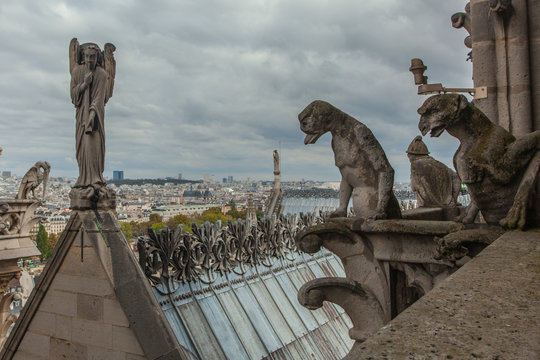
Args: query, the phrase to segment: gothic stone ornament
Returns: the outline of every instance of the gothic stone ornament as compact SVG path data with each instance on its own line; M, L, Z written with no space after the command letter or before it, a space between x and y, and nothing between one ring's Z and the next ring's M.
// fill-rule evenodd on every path
M417 136L411 143L407 151L411 166L411 189L417 193L417 202L419 207L455 207L458 205L457 200L461 186L461 181L455 172L442 163L436 160L430 156L426 146L423 142L421 136Z
M32 194L32 198L36 200L35 194L35 190L42 182L43 184L42 200L45 200L46 187L50 170L50 164L45 161L40 161L35 163L33 167L29 169L22 179L16 199L30 199L30 191Z
M298 295L298 299L301 304L309 309L315 309L322 306L323 301L329 301L337 304L344 308L353 323L353 328L348 332L351 338L361 342L381 328L391 317L390 294L386 271L384 265L376 259L373 250L373 245L364 237L351 231L345 225L335 222L326 222L326 223L309 227L295 235L300 250L309 254L313 254L319 251L323 246L340 257L344 266L346 278L337 277L319 278L309 281L300 288Z
M420 115L419 128L423 136L430 132L431 136L437 137L445 130L460 141L460 146L454 156L454 165L462 182L467 185L471 198L471 203L463 220L464 224L473 222L479 210L488 224L501 226L512 229L516 228L523 229L527 224L533 225L532 213L527 211L534 194L534 188L540 166L540 130L517 138L501 127L493 123L477 108L462 95L452 94L443 94L429 97L417 111Z
M105 130L104 125L105 105L113 93L116 64L113 54L115 47L111 44L105 44L103 53L95 43L79 44L75 37L70 44L69 50L71 81L70 91L72 101L76 108L76 155L79 168L79 176L75 185L70 193L72 209L99 208L104 210L115 209L115 194L107 187L103 176L105 157Z
M247 221L229 222L226 227L208 223L198 226L192 224L192 233L184 232L181 225L174 231L166 227L157 233L150 227L148 238L140 238L138 242L139 263L148 278L163 295L175 292L180 283L194 282L199 281L205 284L213 284L219 276L232 272L242 276L248 268L260 265L271 268L276 260L294 260L298 251L294 240L296 232L323 220L312 216L303 215L275 218L266 217L253 224Z
M401 214L397 200L393 193L394 170L389 163L382 148L368 127L326 102L318 100L308 105L298 116L301 130L307 134L304 141L305 145L315 143L320 136L327 132L332 133L332 148L334 152L335 162L342 176L339 195L340 203L339 208L330 216L335 217L345 217L347 213L347 206L352 195L354 214L359 217L376 219L395 218L401 218Z

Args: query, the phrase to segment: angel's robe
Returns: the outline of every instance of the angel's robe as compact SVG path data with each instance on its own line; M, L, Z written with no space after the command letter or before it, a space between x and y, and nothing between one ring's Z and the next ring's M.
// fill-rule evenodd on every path
M107 74L104 69L99 66L95 68L91 85L82 91L85 74L90 71L85 65L77 65L73 70L71 74L71 95L72 101L76 108L76 156L79 168L79 176L75 186L102 185L106 184L103 176L105 156L104 108L105 106L105 97L107 81ZM89 116L92 109L95 113L94 124L89 124ZM94 130L90 133L85 133L90 127Z

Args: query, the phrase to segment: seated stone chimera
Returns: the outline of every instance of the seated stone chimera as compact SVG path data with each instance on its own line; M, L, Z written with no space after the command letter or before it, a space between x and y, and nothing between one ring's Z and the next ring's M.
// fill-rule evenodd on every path
M402 218L398 202L393 193L394 171L388 161L383 149L368 127L330 104L320 100L316 100L306 107L298 116L301 130L307 134L304 141L305 145L315 143L319 137L329 131L332 135L332 148L334 152L335 162L340 171L342 177L339 194L339 208L330 216L335 217L345 217L347 213L347 206L352 195L354 214L358 217L375 219Z

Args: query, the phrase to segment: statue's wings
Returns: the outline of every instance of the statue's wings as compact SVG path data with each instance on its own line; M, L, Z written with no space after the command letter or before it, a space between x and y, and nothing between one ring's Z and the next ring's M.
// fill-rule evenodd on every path
M73 38L70 43L69 48L69 65L70 75L77 64L78 66L79 60L79 43L77 39L78 38Z
M115 80L116 64L113 53L117 49L114 45L110 43L106 43L104 47L103 56L103 66L107 74L107 83L105 95L105 104L108 100L113 94L114 82Z

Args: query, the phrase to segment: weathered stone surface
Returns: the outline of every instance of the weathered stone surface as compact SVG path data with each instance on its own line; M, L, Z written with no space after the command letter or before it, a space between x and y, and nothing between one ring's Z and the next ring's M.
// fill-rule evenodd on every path
M112 213L101 213L106 220L101 223L106 239L104 240L94 220L96 215L92 211L84 212L74 212L55 250L22 312L21 317L0 353L0 359L26 358L43 359L125 359L129 353L130 358L175 359L186 358L173 333L161 312L146 278L142 273ZM77 246L75 239L79 238L82 231L85 235L85 247ZM110 275L103 264L112 269ZM81 249L84 261L80 261Z
M467 185L472 202L463 221L467 223L473 222L479 209L488 224L499 225L509 228L524 228L527 222L531 225L538 224L538 213L527 211L534 194L534 188L540 164L540 131L535 132L516 138L501 127L493 123L477 108L462 95L449 94L431 96L417 111L421 116L418 127L424 136L430 131L431 136L438 136L445 130L460 141L461 145L454 156L454 165L462 182Z
M116 49L114 45L106 43L103 53L97 44L91 43L79 44L75 37L71 42L69 48L69 53L71 80L70 91L72 101L76 108L76 156L79 168L79 176L75 185L70 194L72 209L81 210L90 209L115 210L115 195L113 191L107 188L103 176L105 157L105 129L104 125L105 105L113 93L116 65L113 53Z
M91 346L100 347L108 349L112 349L112 326L101 322L97 322L76 318L72 318L72 342Z
M124 311L120 305L117 301L108 299L104 299L103 311L104 313L103 320L104 318L105 323L114 325L119 326L129 327L129 322L125 315Z
M56 314L43 311L36 314L30 327L29 326L29 330L35 333L52 336L56 335L55 334L56 320Z
M60 291L51 289L43 300L41 304L41 310L46 312L69 316L75 316L77 312L77 298L76 294L69 292Z
M104 312L104 301L103 297L99 296L88 295L79 293L77 296L77 317L81 319L91 320L96 321L102 321Z
M45 199L46 189L49 173L51 168L49 163L45 161L40 161L35 163L33 167L29 169L22 179L16 199L30 199L30 193L32 194L32 198L36 199L34 191L43 182L43 186L42 199Z
M88 350L87 347L81 344L69 342L64 340L59 339L51 338L50 343L50 358L53 359L86 360L88 359L87 354Z
M112 336L113 346L113 350L120 351L126 353L130 353L138 355L145 355L136 337L132 330L124 327L117 326L113 326Z
M308 105L298 116L301 130L307 134L304 141L305 145L315 143L319 137L329 131L332 135L332 148L334 152L335 162L340 171L342 177L339 195L340 207L330 216L337 217L347 217L347 208L351 196L356 217L380 219L401 217L399 205L393 193L394 171L387 159L383 149L368 127L326 102L318 100Z
M356 344L346 359L469 359L473 358L496 359L535 359L540 357L540 311L540 289L538 260L540 256L540 231L521 232L516 231L506 233L481 253L411 306L373 336L361 344Z
M28 354L36 357L40 357L44 355L49 353L49 346L50 348L49 340L49 336L38 334L28 331L20 345L20 350Z
M411 143L407 151L407 154L411 164L411 189L417 193L417 203L419 207L455 207L458 205L457 200L461 186L461 181L455 172L442 163L431 157L421 137L417 136Z

